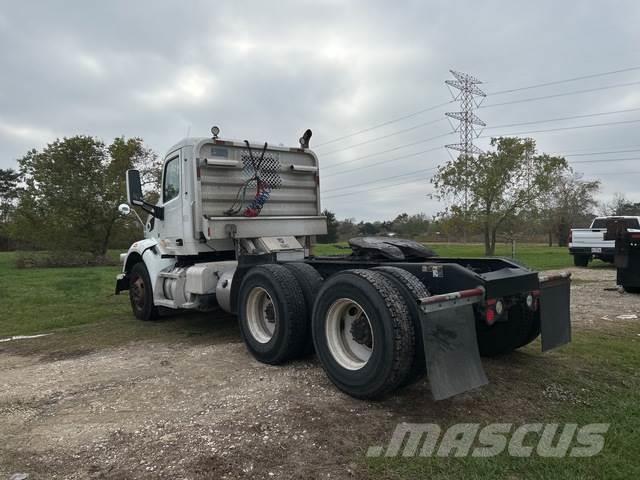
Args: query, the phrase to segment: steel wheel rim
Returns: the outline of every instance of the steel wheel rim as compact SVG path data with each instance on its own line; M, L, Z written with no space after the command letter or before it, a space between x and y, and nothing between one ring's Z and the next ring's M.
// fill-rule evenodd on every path
M260 343L268 343L273 337L276 329L277 321L277 313L272 298L266 290L260 287L254 287L249 293L247 299L246 317L249 330L253 338Z
M350 370L358 370L364 367L371 357L374 348L373 333L370 320L362 307L356 302L347 298L342 298L335 301L328 310L326 317L325 333L329 350L336 362L344 368Z

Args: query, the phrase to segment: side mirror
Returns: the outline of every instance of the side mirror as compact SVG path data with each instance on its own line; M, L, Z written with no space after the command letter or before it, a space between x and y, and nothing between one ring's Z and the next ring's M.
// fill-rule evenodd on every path
M140 175L139 170L131 169L126 171L126 178L127 200L130 205L137 205L142 206L144 202L143 197Z
M127 204L123 204L125 203L118 205L118 211L122 216L126 216L130 214L131 210L130 206Z
M139 206L144 210L160 220L164 220L164 208L150 204L144 200L141 183L140 172L134 169L126 170L126 181L127 201L129 205ZM119 207L120 214L126 215L121 208L123 205ZM124 205L128 207L130 212L128 205Z

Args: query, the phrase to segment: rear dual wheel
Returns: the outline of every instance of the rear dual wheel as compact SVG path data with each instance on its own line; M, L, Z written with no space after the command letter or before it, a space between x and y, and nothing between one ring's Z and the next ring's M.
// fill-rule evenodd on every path
M409 376L415 353L415 332L407 302L395 284L379 271L355 269L338 273L326 280L313 307L312 330L315 349L324 370L335 385L350 396L366 399L379 398L403 384Z
M309 334L309 326L307 309L302 289L294 274L282 265L271 264L254 267L245 275L239 290L239 319L241 334L247 348L257 360L269 364L279 364L299 356L304 352Z

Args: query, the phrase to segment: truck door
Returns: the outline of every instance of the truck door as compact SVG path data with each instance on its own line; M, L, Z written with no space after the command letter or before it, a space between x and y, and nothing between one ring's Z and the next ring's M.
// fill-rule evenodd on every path
M177 150L168 155L163 168L162 189L162 204L164 208L164 218L159 234L162 239L167 241L167 248L173 248L179 246L176 241L182 242L183 236L182 207L182 180L183 176L182 171L181 151Z

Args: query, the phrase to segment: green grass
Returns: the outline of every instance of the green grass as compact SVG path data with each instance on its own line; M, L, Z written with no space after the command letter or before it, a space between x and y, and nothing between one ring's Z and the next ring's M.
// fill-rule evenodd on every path
M558 269L573 266L573 258L566 247L551 247L535 244L517 244L515 260L533 269L542 270ZM439 256L448 257L484 257L484 246L480 244L460 244L430 243L428 244ZM346 243L316 245L313 252L317 255L338 255L350 252ZM511 245L498 244L496 248L496 256L511 258ZM593 268L607 267L606 263L599 261L595 261L589 265Z
M638 396L640 389L640 346L639 327L628 324L619 327L615 333L588 331L575 333L572 343L555 352L537 358L545 361L528 361L522 378L507 392L496 390L482 398L482 404L495 404L496 408L491 418L483 418L483 425L492 422L512 422L518 425L526 423L577 423L579 427L592 423L609 423L610 427L605 436L605 445L600 454L589 458L544 458L535 453L529 458L518 458L503 454L489 458L420 457L406 458L369 458L366 462L370 478L398 479L423 478L439 479L458 478L517 479L521 478L612 479L640 478L640 402ZM540 398L539 394L549 383L550 375L555 383L575 397L571 400ZM532 405L529 410L505 408L505 395L523 398ZM449 418L443 429L450 423L479 421L470 410L467 418ZM527 445L536 445L536 435L531 433ZM521 367L516 360L513 367Z
M482 389L479 400L467 408L453 399L436 413L427 411L411 412L411 404L388 421L393 422L408 415L411 422L438 422L443 428L455 422L512 422L517 424L538 422L611 423L602 453L592 458L518 458L502 455L486 459L470 458L361 458L369 477L374 479L453 478L493 478L508 479L531 478L639 478L640 470L640 326L628 322L607 330L581 330L574 333L573 342L562 349L544 355L534 354L538 343L510 356L508 361L487 361L487 368L492 378L507 376L493 388ZM17 353L62 356L121 344L132 341L158 340L212 343L238 341L237 323L228 315L178 314L164 322L136 322L132 317L127 295L113 295L114 279L120 267L59 268L18 270L14 266L15 254L0 252L0 336L52 332L56 334L30 342L9 342L0 344L0 350ZM564 268L572 265L572 260L564 248L520 244L517 259L536 269ZM434 245L441 256L482 256L482 245ZM557 384L579 401L553 400L541 394L549 383ZM348 252L330 245L319 245L315 254L331 254ZM501 245L497 254L508 256L510 249Z
M238 339L237 324L231 316L219 312L214 315L191 312L173 314L165 319L153 322L139 322L132 316L127 291L120 295L114 295L115 276L121 271L121 267L43 268L15 269L15 254L2 252L0 256L0 337L53 332L55 334L40 339L36 342L10 342L0 344L0 351L4 350L24 354L62 355L119 345L133 341L166 340L214 343Z
M15 253L0 253L0 293L2 313L0 317L0 336L22 334L31 334L63 327L67 327L118 318L128 313L128 307L123 296L118 297L114 296L115 275L120 271L119 267L66 268L49 268L15 269Z
M114 296L115 277L121 267L43 268L15 269L15 253L0 253L0 294L2 313L0 317L0 336L37 333L55 329L95 323L112 324L124 318L129 318L130 312L127 295ZM565 268L572 265L572 258L565 248L524 244L518 245L516 259L529 267L540 270ZM432 244L439 256L458 257L477 257L483 255L483 246L479 244ZM315 255L332 255L349 253L345 243L333 245L317 245L314 251ZM510 246L498 245L496 255L510 257ZM607 267L604 263L597 261L591 267Z

